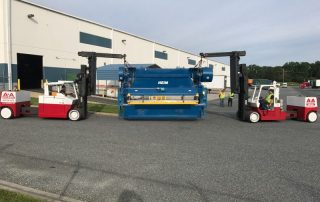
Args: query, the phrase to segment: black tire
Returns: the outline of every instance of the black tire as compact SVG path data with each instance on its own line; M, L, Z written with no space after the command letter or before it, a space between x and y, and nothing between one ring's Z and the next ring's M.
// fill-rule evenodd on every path
M307 116L307 121L311 123L313 123L317 121L318 116L316 112L312 111L308 113Z
M81 116L80 111L76 109L73 109L69 111L68 116L69 120L73 121L77 121L81 119Z
M2 118L5 119L11 119L13 116L13 111L8 107L5 107L1 108L1 109L0 113Z
M260 121L260 114L257 112L250 112L248 117L248 121L252 123L256 123Z

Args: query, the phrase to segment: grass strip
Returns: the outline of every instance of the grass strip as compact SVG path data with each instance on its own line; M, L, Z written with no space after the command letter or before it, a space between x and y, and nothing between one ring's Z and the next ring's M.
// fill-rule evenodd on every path
M4 190L0 189L0 202L43 202L43 200L38 199L18 193Z
M31 97L31 105L38 105L38 98Z
M100 104L88 103L88 111L92 112L96 112L111 113L116 113L114 114L118 113L118 107L116 105L112 105Z

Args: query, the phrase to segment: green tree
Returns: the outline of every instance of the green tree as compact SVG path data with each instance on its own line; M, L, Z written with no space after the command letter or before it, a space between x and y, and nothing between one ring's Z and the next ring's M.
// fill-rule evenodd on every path
M278 81L278 82L283 80L283 75L285 80L285 81L289 82L293 81L294 82L301 82L306 81L310 79L320 78L320 61L318 61L314 63L302 62L288 62L281 66L272 67L268 66L250 65L248 67L248 74L249 78L256 79L266 79Z

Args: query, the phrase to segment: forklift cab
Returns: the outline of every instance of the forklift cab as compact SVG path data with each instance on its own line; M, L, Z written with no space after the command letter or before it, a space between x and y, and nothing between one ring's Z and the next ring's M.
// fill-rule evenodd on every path
M65 97L69 98L78 99L78 95L76 85L71 81L57 81L59 82L46 83L44 87L44 95L47 96L51 96L54 98L60 98Z
M74 109L78 102L78 93L76 85L73 81L57 81L59 82L44 83L44 95L39 96L39 117L46 118L68 118L68 115L71 110ZM65 90L61 89L65 88Z
M247 118L250 122L254 123L260 121L268 121L281 120L285 120L286 118L286 113L287 112L283 111L282 100L280 100L279 94L279 83L278 85L275 81L270 85L266 85L254 86L254 89L252 97L248 99L248 106L249 110L247 114ZM269 90L270 88L274 90L273 97L273 101L271 107L270 105L268 109L262 109L261 106L261 94L263 90Z
M265 90L269 90L269 89L273 90L273 98L268 110L271 110L275 108L279 108L282 107L282 103L279 96L279 84L277 84L274 80L273 84L269 85L266 85L254 86L254 89L253 94L251 98L249 98L248 103L249 106L254 108L258 108L262 110L263 110L261 107L261 100L265 95L263 97L262 92Z

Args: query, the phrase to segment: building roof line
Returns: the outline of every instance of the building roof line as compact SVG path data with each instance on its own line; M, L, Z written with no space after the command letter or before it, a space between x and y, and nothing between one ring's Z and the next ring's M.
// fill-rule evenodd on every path
M48 7L31 2L27 0L14 0L16 1L28 4L39 8L43 9L59 14L76 19L82 21L96 25L105 28L125 34L141 39L145 41L151 42L155 44L159 45L176 50L184 53L192 55L196 57L200 57L200 56L193 53L188 52L171 46L156 42L156 41L145 38L131 33L110 27L103 24L86 19L59 11ZM215 62L220 64L230 66L224 63L220 62L219 62L215 60L207 59L210 61Z

